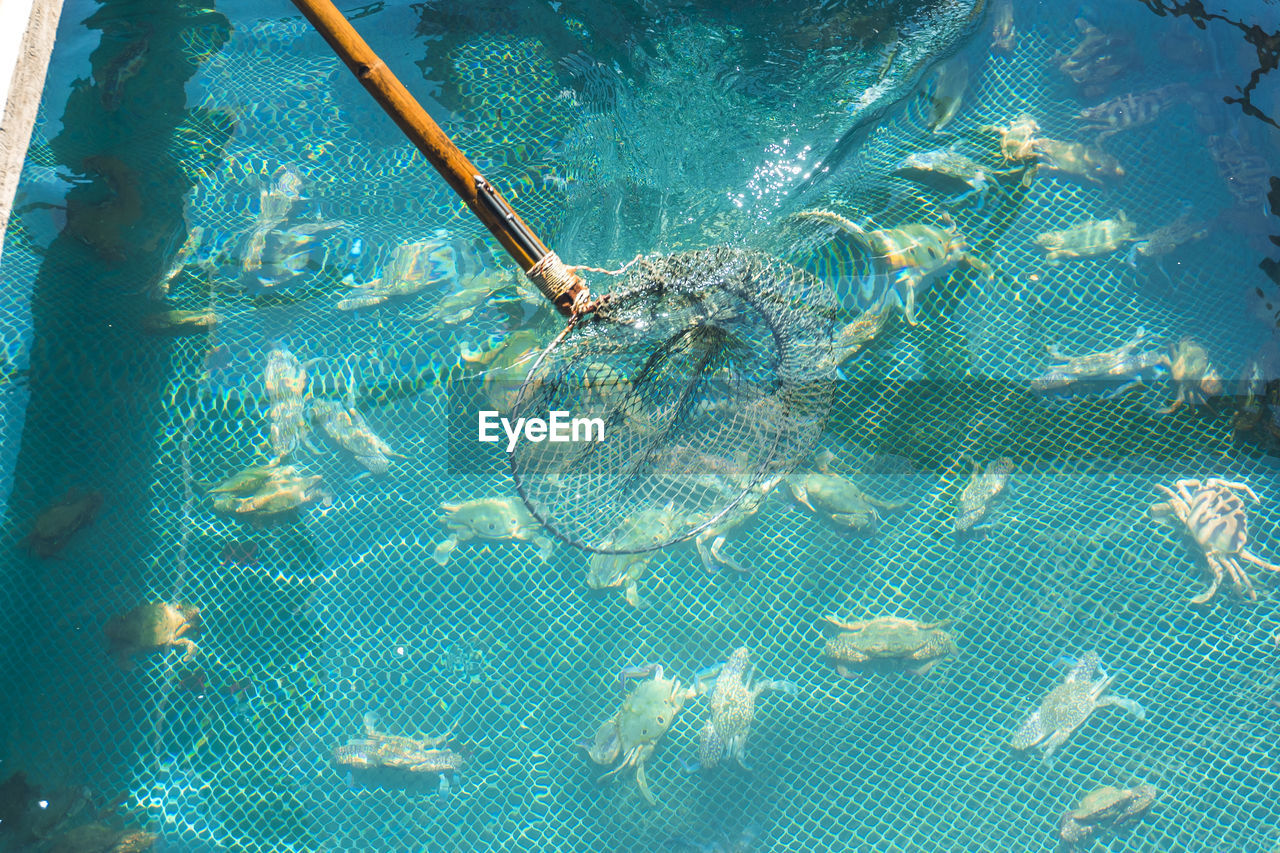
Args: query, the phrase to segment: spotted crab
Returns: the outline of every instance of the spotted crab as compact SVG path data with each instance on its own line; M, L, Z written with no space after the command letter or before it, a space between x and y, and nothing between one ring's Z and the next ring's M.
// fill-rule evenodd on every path
M656 551L655 547L673 541L682 520L680 514L675 512L672 505L663 508L642 510L621 525L610 541L610 546L618 549L649 548L635 553L593 553L588 560L587 585L594 590L622 588L627 602L634 607L641 605L637 583L643 576Z
M630 679L638 680L617 713L599 728L592 743L587 746L589 758L598 765L618 764L602 775L601 782L628 768L634 768L636 783L644 799L652 806L657 802L650 792L645 775L645 764L656 748L657 743L670 727L685 704L697 695L696 688L682 686L678 680L666 678L662 666L656 664L624 670L619 677L623 683Z
M911 224L886 230L869 230L834 212L823 210L811 210L795 214L801 218L817 219L834 225L868 254L874 270L863 283L862 299L869 306L895 305L901 308L906 322L913 326L917 325L916 304L933 282L962 266L980 272L990 280L995 279L991 267L970 253L966 241L948 217L941 228L924 224Z
M201 612L198 608L179 603L175 604L158 601L146 603L111 618L103 628L109 651L117 664L123 669L133 669L135 657L172 648L184 649L183 662L194 659L198 649L189 635L199 633L202 628Z
M763 693L771 690L794 696L800 693L799 687L789 681L754 680L754 668L748 648L743 647L735 650L726 662L709 669L697 677L698 693L710 696L710 716L702 728L700 738L700 764L705 769L712 769L725 757L733 760L744 769L749 769L746 759L746 746L754 718L756 701Z
M530 542L538 546L538 557L544 563L548 561L553 547L552 541L544 535L541 524L532 516L518 497L476 499L457 503L443 503L441 521L448 532L448 537L435 546L433 558L441 566L446 565L457 545L476 539L498 542Z
M1169 499L1151 506L1148 511L1153 520L1174 528L1180 526L1194 541L1203 554L1212 576L1210 587L1190 600L1194 604L1206 604L1215 596L1224 576L1230 579L1237 594L1246 595L1254 602L1258 599L1248 575L1240 564L1241 559L1258 567L1280 572L1280 566L1269 563L1246 550L1248 539L1247 518L1242 494L1258 504L1261 500L1248 485L1219 478L1204 479L1181 479L1171 488L1159 485L1155 488Z
M1085 794L1078 805L1061 816L1058 829L1058 837L1064 844L1073 845L1089 843L1106 830L1115 831L1127 829L1139 823L1150 809L1158 794L1157 788L1148 784L1141 784L1132 788L1122 789L1111 786L1102 786Z
M817 623L826 636L822 654L842 677L851 678L866 670L905 670L916 676L923 676L939 661L958 652L953 639L944 629L951 623L950 619L929 623L897 617L884 617L847 623L829 615Z
M958 499L954 526L957 533L979 530L978 524L985 519L995 501L1006 489L1014 467L1013 461L1006 457L1001 457L988 463L985 468L975 460L970 478Z
M1145 709L1136 701L1106 694L1117 676L1106 676L1097 653L1090 651L1083 654L1073 665L1062 682L1050 690L1038 707L1022 724L1012 736L1010 743L1013 748L1020 751L1036 746L1043 751L1045 762L1049 762L1056 750L1100 708L1112 706L1121 708L1139 721L1145 719Z

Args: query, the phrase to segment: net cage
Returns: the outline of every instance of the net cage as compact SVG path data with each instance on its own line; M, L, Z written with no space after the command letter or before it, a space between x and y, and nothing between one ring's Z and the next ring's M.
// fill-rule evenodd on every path
M601 264L725 243L768 249L828 280L854 320L874 272L848 231L794 214L828 210L864 230L952 220L993 276L962 268L923 289L914 327L897 315L844 367L824 445L833 471L885 505L873 530L832 523L776 489L723 543L721 564L687 543L635 559L636 607L616 589L588 590L589 556L535 536L449 542L445 505L515 496L502 454L476 451L474 408L507 399L554 322L296 14L111 3L63 16L64 33L98 39L87 64L60 38L2 255L7 574L1 593L4 755L5 786L0 840L12 849L50 848L88 821L161 833L169 850L1053 850L1058 817L1099 784L1158 787L1153 809L1128 832L1100 835L1098 849L1268 851L1278 844L1275 579L1256 569L1257 604L1225 587L1207 607L1190 606L1207 574L1197 547L1147 516L1158 486L1211 475L1248 483L1263 500L1247 506L1249 551L1280 560L1271 403L1229 398L1238 380L1273 379L1271 281L1257 268L1260 206L1233 220L1243 170L1226 181L1207 141L1265 152L1273 137L1233 105L1183 92L1151 121L1105 140L1126 174L1102 186L1042 172L1026 187L1004 169L995 126L1032 114L1048 138L1089 140L1080 109L1114 96L1234 73L1242 61L1235 31L1117 5L1098 26L1131 36L1123 76L1088 96L1057 68L1082 40L1070 10L1016 2L1014 45L990 49L995 7L826 4L736 16L718 8L636 6L632 30L584 3L347 8L369 35L414 33L385 58L561 256ZM746 646L761 678L796 685L760 696L748 746L750 769L691 770L709 702L691 698L647 760L650 806L626 771L605 783L584 748L625 699L618 671L656 661L684 685ZM395 454L376 477L317 429L295 454L325 490L293 520L259 526L212 510L208 488L272 456L268 351L293 353L309 399L354 408ZM1033 394L1028 384L1051 366L1046 345L1072 356L1116 348L1143 329L1153 349L1190 337L1205 347L1228 393L1162 415L1177 388L1155 379L1121 393ZM823 618L946 620L958 651L924 673L841 678L821 659ZM1096 650L1117 695L1142 703L1145 719L1102 708L1047 761L1009 748L1010 736L1064 674L1060 660ZM1215 230L1163 260L1117 252L1049 265L1035 237L1123 211L1146 232L1192 211ZM365 733L441 737L464 761L455 779L388 786L335 763L333 750ZM173 648L116 665L103 636L113 618L156 600L200 608L194 660ZM958 203L890 174L908 154L950 146L992 172L990 191ZM953 519L972 466L1002 457L1016 466L984 532L957 537ZM100 508L82 530L28 539L36 515L69 494ZM168 309L217 313L220 322L196 335L140 334L146 317ZM968 71L960 111L937 133L938 59ZM397 269L400 291L369 287ZM268 212L264 191L289 200Z

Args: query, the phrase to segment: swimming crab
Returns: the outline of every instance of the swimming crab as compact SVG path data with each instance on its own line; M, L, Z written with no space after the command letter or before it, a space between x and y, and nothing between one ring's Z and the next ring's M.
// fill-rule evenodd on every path
M1083 122L1086 130L1097 131L1097 141L1100 143L1112 135L1151 123L1163 112L1186 100L1188 86L1184 83L1173 83L1142 93L1131 93L1117 97L1092 107L1081 110L1078 116Z
M1136 825L1150 809L1158 794L1157 788L1148 784L1141 784L1132 788L1122 789L1111 786L1101 786L1084 795L1078 806L1064 813L1059 820L1058 838L1067 845L1087 843L1106 830L1123 830Z
M140 321L140 328L145 334L161 336L180 336L206 333L216 327L225 319L210 309L202 310L171 310L145 314Z
M1006 489L1014 467L1013 461L1006 457L1002 457L988 463L985 467L973 459L973 470L970 478L958 500L954 527L957 533L979 530L977 526L988 514L994 502Z
M703 769L715 768L723 756L732 759L743 769L750 769L746 760L746 745L754 718L756 699L769 690L797 696L800 691L798 685L785 681L754 680L754 669L749 650L743 647L734 650L727 661L698 674L697 687L699 694L710 696L710 716L702 728L700 738L700 762Z
M1176 395L1174 400L1160 412L1164 414L1175 412L1185 404L1195 406L1205 404L1207 396L1219 394L1222 390L1221 378L1209 362L1206 349L1191 339L1184 338L1173 347L1168 362L1171 379L1175 385Z
M1124 380L1114 393L1121 393L1142 383L1143 375L1153 369L1169 365L1165 349L1145 350L1140 349L1150 340L1141 326L1130 339L1114 349L1074 356L1064 355L1056 345L1046 346L1046 351L1053 361L1044 374L1031 380L1029 385L1033 391L1044 392L1068 389L1083 384Z
M1127 218L1123 210L1115 218L1100 220L1082 220L1065 229L1046 232L1036 237L1034 242L1045 253L1047 262L1054 265L1061 259L1081 259L1106 255L1140 240L1137 225Z
M670 727L686 703L697 695L697 688L682 686L677 679L666 679L662 666L655 664L626 669L619 676L623 684L630 679L638 679L638 683L627 696L618 712L598 729L593 741L587 746L589 758L598 765L618 764L599 778L603 781L629 767L634 767L637 786L645 800L651 805L657 804L648 787L645 772L646 762L655 750L657 743Z
M553 545L552 541L543 534L541 524L533 517L520 499L515 497L477 499L456 503L443 503L441 521L450 535L435 546L433 558L440 566L446 565L457 545L476 539L498 542L531 542L539 547L538 557L544 563L549 560Z
M450 786L449 777L456 778L464 763L464 757L453 749L441 748L450 738L449 734L419 739L382 733L366 721L361 736L333 748L332 756L336 766L389 781L401 782L418 777L438 776L441 796L446 795Z
M902 311L908 325L917 326L916 304L933 282L961 266L980 272L990 281L995 278L991 267L970 253L966 241L947 216L942 228L923 224L910 224L886 230L869 230L834 212L823 210L812 210L799 213L795 217L816 219L833 224L866 252L874 269L863 286L863 298L871 305L897 305Z
M263 376L264 385L270 401L269 416L269 439L277 461L283 460L298 448L309 432L305 417L305 408L308 380L305 368L295 355L283 348L274 348L269 352Z
M188 634L198 634L202 628L201 611L197 608L180 603L174 604L159 601L142 604L109 620L104 628L108 649L116 663L123 669L133 669L135 657L171 648L180 648L184 650L183 662L193 660L197 653L197 647Z
M831 615L819 620L818 627L826 634L823 655L843 678L854 678L859 671L904 669L914 675L923 676L939 661L958 651L950 634L942 629L950 624L950 619L929 623L897 617L882 617L854 622L844 622Z
M638 608L640 601L637 584L655 554L656 548L632 553L592 553L588 561L587 585L592 589L599 590L622 587L627 604ZM663 508L643 510L623 522L610 541L610 546L618 548L641 548L670 542L674 539L681 520L680 514L674 511L672 503Z
M839 475L815 470L787 477L785 481L788 490L794 499L817 514L825 517L839 527L858 532L874 532L880 522L879 510L893 511L905 508L907 504L884 501L873 498L863 492L851 481Z
M49 558L55 556L63 550L77 531L91 523L102 506L104 496L98 491L83 491L79 489L71 489L56 502L38 514L29 532L19 543L31 554L40 558Z
M990 171L952 148L910 154L894 167L892 174L902 177L949 196L951 204L958 204L975 195L981 201L990 190L1000 188L992 179L997 175L1006 174L1007 170Z
M1124 75L1135 63L1132 40L1126 36L1115 35L1104 32L1083 16L1076 16L1074 23L1082 38L1070 53L1065 55L1060 53L1055 57L1059 70L1076 84L1084 97L1091 98L1101 96L1113 82Z
M1039 708L1028 717L1011 737L1011 747L1021 751L1037 746L1043 751L1045 763L1050 761L1054 752L1078 729L1084 724L1096 709L1111 706L1119 707L1141 722L1145 717L1145 711L1139 703L1131 699L1105 695L1117 677L1106 675L1096 652L1090 651L1084 653L1074 664L1061 683L1052 688L1040 703Z
M338 445L352 454L355 460L372 474L379 475L387 473L389 469L389 458L407 458L394 452L372 429L357 409L333 400L314 400L311 409L313 421Z
M1000 135L1000 149L1003 160L1007 163L1028 163L1036 159L1035 144L1038 138L1040 127L1034 118L1027 114L1022 114L1005 126L987 125L979 129L985 132L994 132Z
M1191 537L1204 555L1213 578L1208 589L1191 599L1192 604L1204 604L1214 598L1225 574L1231 581L1236 592L1258 601L1253 586L1239 559L1272 571L1280 571L1280 566L1269 563L1246 550L1248 539L1247 519L1242 494L1258 504L1261 500L1247 484L1215 478L1205 480L1181 479L1171 488L1159 485L1155 488L1169 499L1151 506L1149 512L1153 520L1175 528L1180 525Z

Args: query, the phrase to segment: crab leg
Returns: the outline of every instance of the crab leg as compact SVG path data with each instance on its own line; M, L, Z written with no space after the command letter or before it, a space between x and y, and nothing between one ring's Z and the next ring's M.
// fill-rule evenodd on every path
M1207 558L1208 565L1213 574L1213 578L1209 587L1203 592L1190 600L1193 605L1205 604L1213 598L1219 588L1222 578L1222 570L1213 558Z
M1247 551L1241 550L1237 556L1261 568L1265 568L1274 571L1280 571L1280 566L1275 565L1265 561L1252 554Z

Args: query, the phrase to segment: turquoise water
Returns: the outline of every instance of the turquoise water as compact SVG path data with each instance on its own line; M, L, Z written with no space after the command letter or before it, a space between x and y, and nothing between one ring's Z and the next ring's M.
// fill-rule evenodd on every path
M615 268L636 256L728 245L780 257L825 280L840 301L842 332L883 313L886 321L840 366L835 407L821 444L840 483L880 502L878 523L858 523L784 482L723 543L731 568L681 543L634 562L636 607L620 589L590 590L588 554L530 533L511 541L449 541L448 504L516 496L501 452L474 443L474 413L521 379L521 357L561 328L539 297L515 287L511 264L289 5L70 4L65 10L0 267L5 544L2 777L0 841L13 850L65 849L66 833L157 833L168 850L788 850L1056 850L1059 817L1098 785L1156 786L1157 802L1131 830L1099 833L1095 849L1264 851L1276 848L1275 577L1245 562L1258 602L1229 574L1207 604L1191 605L1212 575L1196 542L1147 514L1179 478L1227 477L1258 493L1245 507L1248 553L1277 562L1274 232L1270 200L1278 109L1267 73L1235 104L1269 56L1272 8L1243 2L1198 26L1176 3L1049 6L1015 0L1008 43L993 36L1007 4L820 4L740 10L728 4L372 4L343 10L457 143L565 261ZM617 672L655 661L684 685L747 646L760 678L796 685L760 696L749 741L749 767L692 768L710 700L689 699L646 763L651 806L627 769L608 780L583 748L628 696ZM875 671L844 680L822 656L823 618L943 620L958 650L921 675ZM1009 739L1078 657L1091 649L1145 719L1104 707L1047 761ZM295 399L308 422L322 400L352 406L389 448L385 474L283 413L267 365L287 351L307 377ZM218 510L217 484L285 448L300 477L320 477L297 514ZM855 232L954 224L975 264L937 273L871 257ZM386 735L437 736L462 765L456 774L352 768L364 726ZM1043 146L1024 162L1002 156L999 132L1028 114L1039 138L1092 147L1124 169L1074 175ZM194 659L128 635L151 602L200 608ZM954 531L971 466L1007 456L1014 469L979 533ZM1123 371L1056 384L1049 347L1068 357L1113 350L1145 331ZM1037 236L1110 219L1112 244L1051 264ZM969 158L971 195L936 175L901 176L905 158L941 149ZM216 326L178 335L147 333L167 310L216 313ZM352 311L340 306L398 267L412 290ZM90 508L82 522L29 538L41 512L62 502ZM1086 112L1151 116L1150 122L1091 123Z

